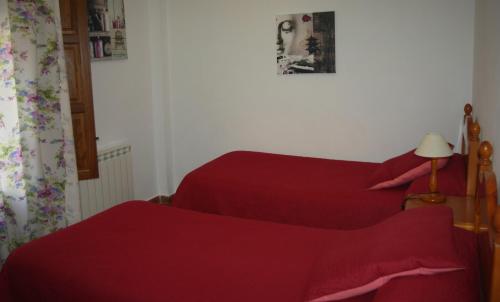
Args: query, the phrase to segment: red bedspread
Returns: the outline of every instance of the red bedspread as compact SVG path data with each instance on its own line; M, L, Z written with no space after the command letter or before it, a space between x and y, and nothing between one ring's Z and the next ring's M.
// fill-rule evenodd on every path
M200 301L235 302L256 301L291 302L303 300L311 269L319 254L327 243L331 243L333 231L285 225L210 215L141 202L128 202L66 229L27 244L12 253L0 274L0 301L94 301L146 301L191 302ZM418 293L422 301L470 301L478 293L474 276L470 269L429 277L415 277L406 283L427 290ZM378 291L387 297L378 299L375 292L348 300L352 302L394 302L413 289L398 283L383 291L392 281ZM462 236L457 244L459 249L474 250L474 239ZM440 294L452 289L460 288L459 295L452 293ZM473 253L466 252L463 257L470 257ZM432 299L435 294L440 299Z
M325 228L350 229L372 225L400 211L406 187L372 191L367 190L369 177L379 164L375 163L354 162L241 151L226 154L189 173L181 183L174 197L173 204L177 207L210 213L254 219Z
M209 215L141 202L132 202L121 205L62 231L25 245L14 252L8 260L2 272L4 281L8 281L14 301L94 301L168 301L172 302L211 301L223 302L246 301L301 301L310 268L321 246L324 233L304 228L269 224L242 220L235 223L234 218ZM242 237L241 234L255 234L259 237Z
M458 301L479 302L480 298L479 261L477 238L474 233L460 229L455 228L454 233L457 250L466 265L466 272L456 272L449 274L441 274L424 277L417 276L405 278L399 278L392 280L378 290L372 302L404 301L405 302L447 302Z

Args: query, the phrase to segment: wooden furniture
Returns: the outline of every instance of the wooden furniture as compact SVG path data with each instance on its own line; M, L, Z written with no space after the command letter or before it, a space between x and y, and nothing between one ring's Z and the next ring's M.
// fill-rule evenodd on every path
M469 125L473 122L472 114L473 110L473 108L471 104L466 104L464 108L464 113L463 124L464 124L466 128L464 129L465 133L466 134L467 134L467 129L469 129ZM466 149L467 143L466 138L465 140L466 135L463 135L462 136L461 153L464 154L466 154L467 150Z
M480 258L480 267L482 275L483 284L483 289L485 296L485 301L492 302L500 302L500 207L498 206L497 183L496 176L492 169L492 163L491 158L493 151L493 146L486 141L477 147L476 165L476 181L474 184L475 192L473 196L459 197L449 196L444 204L453 209L455 226L477 233L479 239L486 238L486 240L479 240ZM433 204L423 202L419 195L415 195L406 200L405 209L411 209L424 206L436 206Z
M475 199L474 197L454 196L448 196L444 202L439 204L431 203L424 201L427 195L428 194L421 194L417 195L414 195L405 201L405 210L428 206L443 205L447 206L453 209L454 217L454 226L470 231L474 231L476 226L476 220ZM483 230L487 230L486 213L484 212L480 220L480 228Z
M476 191L477 181L478 162L479 160L477 155L479 150L480 142L479 138L481 130L479 123L475 122L471 122L468 128L468 150L469 158L468 156L467 179L467 185L466 196L475 196Z
M160 204L170 206L172 202L173 195L168 196L162 195L159 195L147 201L152 202L158 204Z
M476 190L477 175L478 159L478 153L480 142L479 138L481 130L479 123L475 122L472 116L473 108L471 104L466 104L464 108L464 118L463 122L466 128L464 130L466 134L467 141L463 135L462 140L462 154L468 154L467 179L466 195L471 197L475 196Z
M98 165L97 158L96 137L94 119L90 62L88 49L87 4L87 0L59 0L66 64L73 128L78 174L80 180L98 178Z
M498 206L497 183L496 176L492 169L491 156L493 152L492 145L488 142L484 142L480 145L479 152L480 158L478 168L478 187L476 191L475 203L476 225L475 229L480 235L486 237L486 243L480 246L481 261L481 265L484 283L484 288L488 302L500 302L500 207ZM486 213L486 218L487 230L481 230L480 225L480 217ZM486 211L482 211L485 207Z

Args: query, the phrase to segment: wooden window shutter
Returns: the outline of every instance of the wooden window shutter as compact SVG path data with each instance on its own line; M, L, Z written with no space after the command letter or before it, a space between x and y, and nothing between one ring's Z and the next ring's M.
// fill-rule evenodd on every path
M87 8L87 0L59 0L66 62L73 128L79 179L83 180L87 179L98 178L98 170L96 140L94 116L90 65L89 50Z

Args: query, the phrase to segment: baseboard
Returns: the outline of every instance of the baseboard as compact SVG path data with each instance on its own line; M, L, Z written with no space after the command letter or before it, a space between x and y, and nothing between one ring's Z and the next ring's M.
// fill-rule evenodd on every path
M159 195L147 201L159 204L165 204L169 205L171 204L173 195L169 196Z

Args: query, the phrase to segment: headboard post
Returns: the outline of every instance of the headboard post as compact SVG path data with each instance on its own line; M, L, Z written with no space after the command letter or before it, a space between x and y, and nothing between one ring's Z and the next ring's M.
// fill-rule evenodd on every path
M491 158L493 151L493 147L489 142L485 141L479 146L479 165L477 189L475 198L476 210L476 225L478 230L480 219L480 208L481 197L484 196L487 204L488 244L491 251L491 257L490 266L483 266L483 272L485 275L487 297L489 302L496 302L500 301L500 211L497 202L497 183L495 174L492 169L492 163ZM483 196L483 189L485 194Z
M475 195L476 191L478 166L478 152L480 144L479 138L481 129L479 124L473 121L468 129L469 145L468 156L467 179L467 188L466 195L471 197Z
M461 154L466 154L466 145L465 136L469 137L468 129L470 129L470 125L472 122L472 116L473 108L471 104L467 103L464 108L464 115L463 122L466 126L466 129L464 129L466 135L463 135L462 137Z
M497 210L495 216L494 228L493 232L496 236L492 239L493 257L492 263L491 284L489 294L489 302L496 302L500 301L500 210Z
M492 169L492 163L491 158L493 151L493 146L487 141L482 142L478 149L478 154L479 158L478 163L477 181L475 191L475 229L476 233L479 233L481 221L481 201L480 197L483 196L483 192L492 191L490 187L488 187L489 183L494 175ZM490 212L490 199L486 195L487 213L488 221L492 221L492 215L494 214L495 208L492 209L493 212Z

